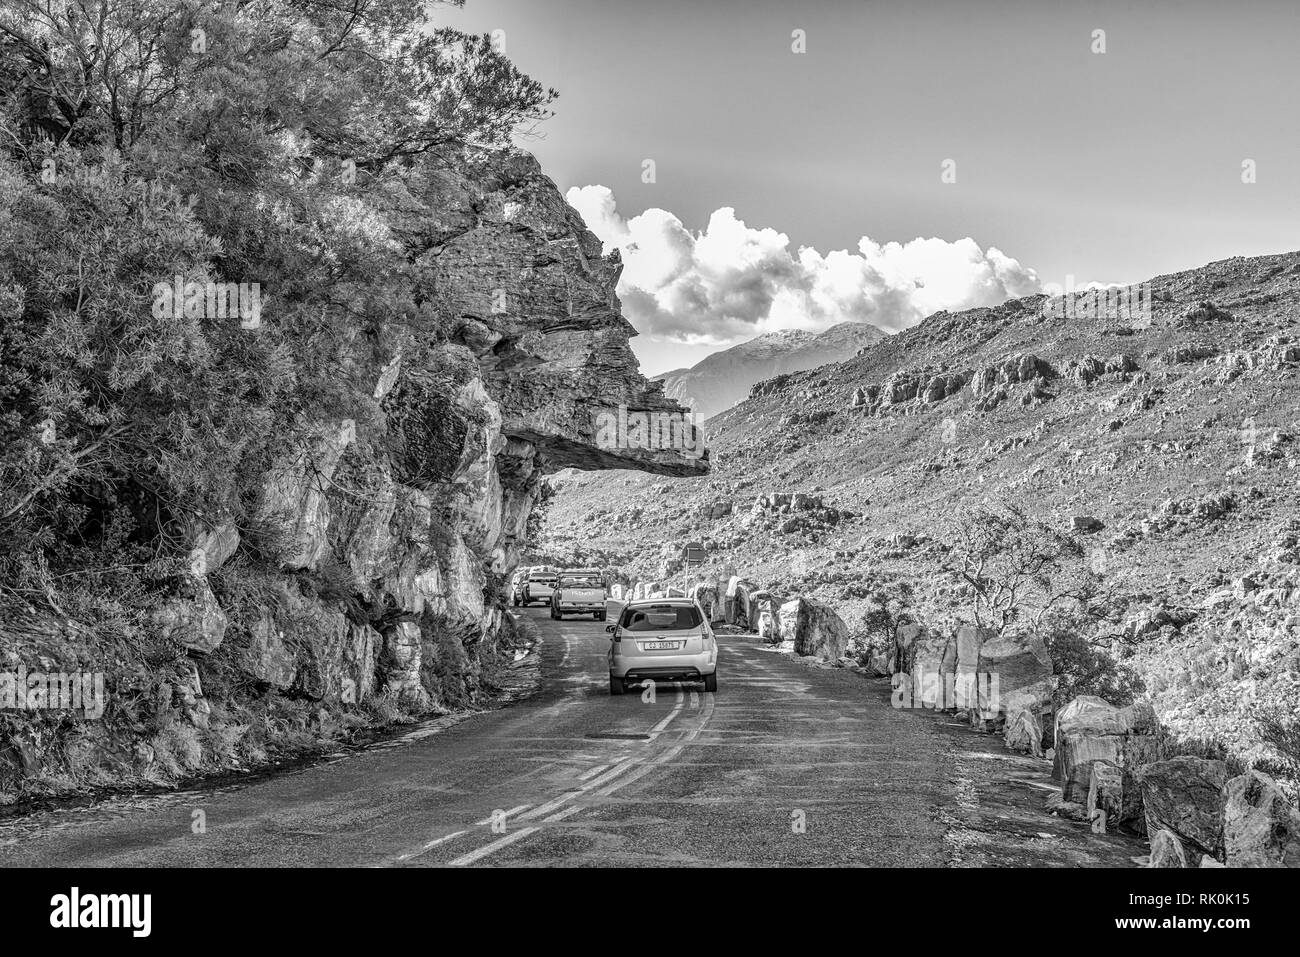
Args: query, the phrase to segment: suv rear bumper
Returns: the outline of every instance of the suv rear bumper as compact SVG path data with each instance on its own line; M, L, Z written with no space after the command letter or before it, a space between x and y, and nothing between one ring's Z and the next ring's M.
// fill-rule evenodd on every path
M619 655L610 657L610 677L631 680L645 679L668 680L699 680L708 675L714 674L716 670L716 657L705 653L679 656L660 656L640 658Z

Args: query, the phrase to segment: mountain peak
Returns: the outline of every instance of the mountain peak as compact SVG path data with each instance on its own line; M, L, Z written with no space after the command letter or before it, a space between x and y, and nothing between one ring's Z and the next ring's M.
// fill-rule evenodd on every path
M887 338L886 332L869 323L843 322L819 332L802 329L784 329L766 333L710 355L689 369L672 371L655 377L664 383L664 394L690 408L702 417L707 418L742 401L755 383L780 374L808 370L854 357L860 350Z

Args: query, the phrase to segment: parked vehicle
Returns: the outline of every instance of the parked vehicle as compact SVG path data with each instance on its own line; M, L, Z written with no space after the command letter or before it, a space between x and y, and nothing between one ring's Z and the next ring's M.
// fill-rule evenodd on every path
M551 619L562 619L565 614L592 614L595 621L605 620L605 610L606 590L602 573L594 569L568 569L560 572L551 599Z
M550 601L557 579L557 575L554 571L540 568L533 568L529 573L523 585L522 603L526 606L536 603L546 604Z
M657 598L634 601L627 604L617 622L606 627L612 638L608 658L611 695L623 694L631 683L648 680L703 681L705 692L716 692L718 644L707 619L699 605L690 598Z

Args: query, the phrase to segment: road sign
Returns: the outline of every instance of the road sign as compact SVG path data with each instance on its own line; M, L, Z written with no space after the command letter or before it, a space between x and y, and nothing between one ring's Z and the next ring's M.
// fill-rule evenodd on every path
M702 563L706 560L705 551L701 544L694 542L690 542L685 545L683 549L683 557L686 562L692 564L698 564Z

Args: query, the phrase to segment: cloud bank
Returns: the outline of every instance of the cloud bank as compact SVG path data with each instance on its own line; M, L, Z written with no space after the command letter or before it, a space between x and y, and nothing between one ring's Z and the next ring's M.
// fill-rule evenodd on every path
M620 214L611 189L598 185L570 188L565 197L609 250L619 248L625 264L618 288L625 315L643 335L674 342L723 345L772 331L794 328L818 331L844 321L866 321L891 331L908 327L933 312L986 306L1042 290L1036 273L992 246L984 250L970 237L953 242L933 238L880 244L864 236L853 253L844 249L823 254L810 246L791 251L788 236L773 229L748 227L729 206L714 211L704 231L692 232L672 213L655 207L628 219Z

